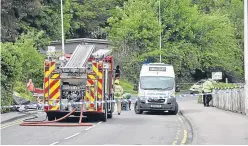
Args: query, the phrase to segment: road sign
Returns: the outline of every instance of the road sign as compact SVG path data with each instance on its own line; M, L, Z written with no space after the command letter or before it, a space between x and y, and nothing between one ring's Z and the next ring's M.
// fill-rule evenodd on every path
M55 52L55 46L48 46L48 51L46 52Z
M222 72L212 72L212 79L215 80L221 80L222 78Z

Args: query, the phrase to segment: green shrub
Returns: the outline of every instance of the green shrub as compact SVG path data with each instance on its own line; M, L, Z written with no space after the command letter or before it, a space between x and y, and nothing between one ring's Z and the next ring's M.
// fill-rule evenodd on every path
M215 83L213 84L215 89L231 89L238 88L240 87L236 84L228 83Z
M35 99L32 94L32 93L28 91L24 83L20 82L18 82L15 84L14 91L20 94L19 95L19 96L25 99L30 101L34 101Z
M127 81L122 79L120 81L120 85L121 85L124 91L124 93L137 94L137 92L135 91L133 91L133 85Z

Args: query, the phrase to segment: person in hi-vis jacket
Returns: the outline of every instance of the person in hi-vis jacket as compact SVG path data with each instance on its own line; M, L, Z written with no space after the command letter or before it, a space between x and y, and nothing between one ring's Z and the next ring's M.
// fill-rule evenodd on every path
M120 86L118 78L116 81L115 79L114 86L114 99L116 100L117 106L117 110L119 116L121 112L121 103L123 92L123 88Z

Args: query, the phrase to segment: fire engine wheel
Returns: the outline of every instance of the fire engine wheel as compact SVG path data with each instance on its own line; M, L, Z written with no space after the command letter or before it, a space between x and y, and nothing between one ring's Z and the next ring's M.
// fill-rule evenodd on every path
M112 110L109 114L108 112L107 118L111 119L113 115L112 114Z
M102 121L105 122L107 121L108 116L108 112L107 103L105 103L104 109L104 113L102 115Z

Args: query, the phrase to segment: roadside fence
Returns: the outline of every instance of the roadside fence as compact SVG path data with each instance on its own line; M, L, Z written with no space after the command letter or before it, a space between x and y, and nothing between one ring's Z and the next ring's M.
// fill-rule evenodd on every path
M237 88L233 89L214 89L213 93L215 93L212 96L213 98L210 104L214 107L224 110L226 110L243 114L245 114L245 95L244 88Z

